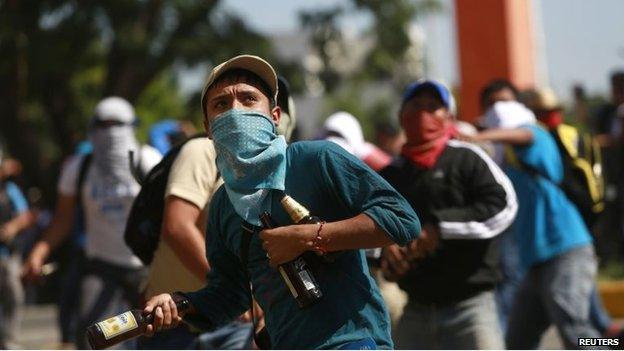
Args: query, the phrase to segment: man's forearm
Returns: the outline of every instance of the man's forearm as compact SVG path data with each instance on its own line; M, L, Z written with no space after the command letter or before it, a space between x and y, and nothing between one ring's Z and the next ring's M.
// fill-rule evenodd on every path
M49 228L44 233L41 240L39 241L38 246L43 246L44 244L46 248L45 252L47 257L48 253L61 245L61 244L66 238L70 232L71 226L64 223L53 222Z
M174 228L167 233L163 233L164 240L170 246L186 268L192 272L197 278L204 280L209 270L209 265L206 258L205 245L205 240L200 231L193 223L187 223Z
M388 234L373 221L368 215L362 213L349 219L324 224L320 234L321 240L323 247L326 251L336 251L356 249L363 249L381 247L389 245L393 243Z
M29 210L20 214L16 217L4 224L4 228L8 233L9 237L7 239L11 240L18 234L23 230L30 226L31 222L31 214Z
M48 254L62 243L68 235L73 224L76 209L75 204L75 196L58 195L57 201L56 210L51 224L43 234L41 239L38 244L39 252L46 252L46 258Z
M334 222L311 224L293 225L262 230L259 237L263 242L263 247L266 252L271 266L276 266L289 261L306 251L315 251L326 252L383 247L394 243L389 234L377 225L368 215L362 213L349 219Z
M533 139L533 135L531 131L527 129L523 128L517 128L515 129L492 129L481 132L474 136L475 141L486 141L508 143L514 145L527 145L532 143Z
M177 196L173 195L169 195L166 199L163 222L163 227L162 236L166 243L168 244L185 267L201 280L205 280L209 267L206 257L204 237L196 224L201 216L201 209L193 203Z

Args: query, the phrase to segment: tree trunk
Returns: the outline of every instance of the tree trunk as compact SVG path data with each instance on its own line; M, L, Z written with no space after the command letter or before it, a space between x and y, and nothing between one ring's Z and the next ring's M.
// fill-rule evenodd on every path
M24 53L18 42L21 36L17 34L11 46L12 55L7 55L7 60L12 61L8 70L8 76L0 80L0 96L4 97L0 101L0 129L8 147L12 152L12 156L19 160L24 165L24 178L28 185L38 186L45 191L49 190L42 169L41 154L38 141L33 127L24 116L25 93L28 69Z
M75 111L73 96L71 93L67 77L47 77L44 84L46 88L43 94L43 105L46 111L46 114L52 121L54 137L56 144L60 147L62 155L67 155L73 152L74 142L71 129L67 119L70 114Z

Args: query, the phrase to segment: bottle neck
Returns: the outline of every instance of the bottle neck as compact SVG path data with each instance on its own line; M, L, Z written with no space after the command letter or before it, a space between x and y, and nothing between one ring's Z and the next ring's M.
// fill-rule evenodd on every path
M291 197L285 194L280 201L281 205L290 217L295 223L299 223L308 217L310 217L310 211Z
M274 228L277 226L276 225L269 213L265 211L260 216L260 220L262 224L263 228L268 229Z

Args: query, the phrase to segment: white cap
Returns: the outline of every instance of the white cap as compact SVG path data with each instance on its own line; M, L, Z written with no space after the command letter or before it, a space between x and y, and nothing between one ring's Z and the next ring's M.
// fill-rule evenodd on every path
M131 104L125 99L118 97L107 97L99 102L95 107L94 118L95 119L103 121L117 121L129 124L132 124L135 120L135 111Z
M520 103L515 101L498 101L486 113L482 122L483 126L487 128L494 128L511 129L520 127L526 125L532 125L536 123L536 119L533 112Z
M341 111L330 115L324 123L323 127L326 132L332 132L340 135L340 137L332 135L326 137L326 140L336 143L350 153L363 160L375 151L375 147L371 144L365 141L362 129L360 123L355 116L345 111Z
M340 111L329 116L324 123L323 128L328 132L333 132L341 135L350 146L355 149L360 147L364 142L363 132L359 122L351 113Z

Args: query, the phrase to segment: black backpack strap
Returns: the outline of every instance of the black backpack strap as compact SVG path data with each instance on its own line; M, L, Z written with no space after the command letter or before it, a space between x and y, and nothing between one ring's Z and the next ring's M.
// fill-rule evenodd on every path
M92 153L84 155L84 156L81 162L77 180L76 187L77 205L80 210L83 208L82 203L83 186L86 179L87 172L92 161L92 157L93 157Z
M241 226L242 235L241 238L241 262L243 266L243 270L246 277L249 282L249 288L248 290L251 303L252 327L253 336L257 346L261 349L271 349L270 339L267 331L265 327L256 334L257 324L256 317L254 312L253 297L253 286L251 282L251 277L247 267L249 255L249 251L252 237L255 232L256 227L244 221Z
M242 231L241 244L241 257L240 259L243 266L244 273L246 277L250 283L250 293L252 292L250 275L247 269L249 250L252 237L256 229L251 225L245 222L241 226Z
M141 145L135 154L135 150L131 150L128 152L129 158L129 167L132 175L135 180L142 186L148 172L142 168L142 147Z

